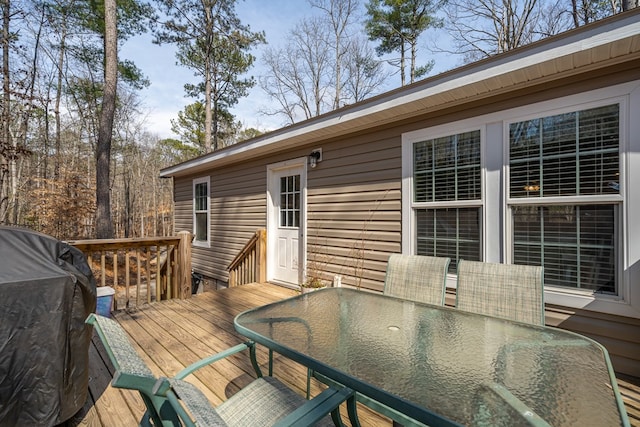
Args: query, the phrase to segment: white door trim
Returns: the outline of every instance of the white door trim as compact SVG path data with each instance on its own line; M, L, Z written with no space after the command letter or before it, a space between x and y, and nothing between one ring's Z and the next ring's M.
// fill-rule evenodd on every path
M306 264L306 253L307 241L306 237L307 225L307 157L300 157L277 163L267 165L267 186L266 190L267 212L267 280L274 281L275 277L277 247L277 233L274 231L278 228L279 214L277 208L278 204L275 202L274 197L279 197L279 181L275 179L276 173L289 169L295 169L300 171L301 204L300 209L299 246L298 283L280 283L292 287L297 287L303 278L304 268Z

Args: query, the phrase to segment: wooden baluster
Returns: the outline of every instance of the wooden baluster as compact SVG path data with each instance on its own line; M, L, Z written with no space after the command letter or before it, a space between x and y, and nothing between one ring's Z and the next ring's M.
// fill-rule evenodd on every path
M125 281L126 303L126 308L129 308L130 304L130 254L129 250L125 250ZM138 301L136 298L136 307L138 307Z
M136 296L137 304L139 303L140 299L141 277L141 271L140 252L140 248L136 247L135 251L136 261Z
M150 246L146 246L145 248L146 262L146 270L147 292L147 299L148 303L151 303L152 286L151 279L151 267L150 263L151 257L151 250ZM156 291L156 301L157 299L157 293Z
M105 250L101 251L101 282L102 286L106 286L106 255Z

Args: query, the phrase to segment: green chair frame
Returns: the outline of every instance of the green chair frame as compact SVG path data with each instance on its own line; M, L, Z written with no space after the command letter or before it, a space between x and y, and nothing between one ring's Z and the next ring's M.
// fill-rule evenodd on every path
M329 388L312 400L306 400L274 377L263 377L256 358L254 342L248 341L196 362L180 371L172 378L156 378L133 347L121 326L112 319L91 313L85 322L93 326L102 342L115 370L111 384L114 387L139 391L146 408L139 426L223 426L236 425L240 426L257 425L299 426L308 425L343 425L339 413L339 405L346 401L349 409L355 411L355 394L352 390L343 388ZM247 350L257 376L255 380L215 408L211 404L203 393L184 379L199 369L230 356ZM236 424L232 422L239 418L244 419ZM331 420L326 416L331 413Z

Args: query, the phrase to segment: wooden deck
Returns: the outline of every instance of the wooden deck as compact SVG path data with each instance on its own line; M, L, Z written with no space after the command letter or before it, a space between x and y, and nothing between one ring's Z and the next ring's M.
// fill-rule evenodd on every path
M200 294L187 300L171 300L144 306L136 311L115 313L114 317L122 324L145 361L156 375L172 376L185 366L213 353L220 351L245 340L234 331L233 320L236 315L244 310L295 295L295 291L268 284L250 284L233 288ZM144 406L139 396L131 391L115 389L110 386L112 368L98 339L94 337L90 352L90 395L83 409L65 425L69 426L136 426L144 411ZM252 380L253 370L246 355L242 354L202 370L194 377L189 377L208 397L215 405ZM304 395L306 387L306 370L301 366L277 355L274 362L274 374ZM640 379L619 376L619 386L623 395L632 426L640 427ZM359 407L359 414L363 426L391 425L390 421L379 416L367 408ZM267 353L262 348L257 354L266 373ZM312 384L314 394L319 390L318 384Z

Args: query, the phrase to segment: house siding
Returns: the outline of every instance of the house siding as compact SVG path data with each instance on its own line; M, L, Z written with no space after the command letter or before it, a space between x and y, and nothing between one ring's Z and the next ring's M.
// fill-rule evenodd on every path
M308 257L324 265L325 278L330 280L336 275L342 276L342 284L376 290L382 290L388 254L401 251L401 158L399 134L391 129L373 133L369 133L322 144L324 161L316 168L308 171L307 225Z

